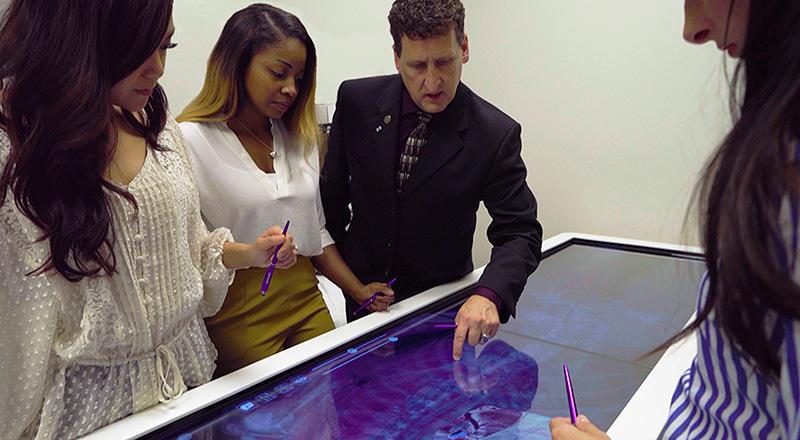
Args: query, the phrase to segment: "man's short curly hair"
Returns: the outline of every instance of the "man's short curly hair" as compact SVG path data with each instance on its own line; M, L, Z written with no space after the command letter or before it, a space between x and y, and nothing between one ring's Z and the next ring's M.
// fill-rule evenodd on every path
M394 41L394 50L399 56L402 49L401 39L403 34L412 39L425 39L445 35L453 28L459 45L463 42L464 34L464 20L465 14L463 5L460 0L395 0L388 15L390 27L390 32Z

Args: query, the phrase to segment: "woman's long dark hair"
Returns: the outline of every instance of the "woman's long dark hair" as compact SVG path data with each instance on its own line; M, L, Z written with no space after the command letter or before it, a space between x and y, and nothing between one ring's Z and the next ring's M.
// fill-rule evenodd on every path
M793 280L789 263L794 258L785 251L792 243L786 243L779 219L782 201L788 196L791 203L797 203L800 195L800 182L795 148L800 138L800 2L796 0L755 0L750 3L746 42L732 81L732 103L735 125L706 166L696 192L700 210L703 243L708 265L708 294L706 301L693 322L665 345L675 341L697 329L713 311L718 317L721 328L746 355L753 359L757 371L776 379L780 373L779 345L766 330L765 311L771 309L793 319L800 319L800 287Z
M113 112L110 96L111 87L138 68L158 47L168 26L172 11L172 0L14 0L6 12L0 32L0 78L2 110L0 120L10 139L11 151L0 177L0 204L4 203L9 190L21 212L43 231L40 239L49 241L50 257L33 273L42 273L54 269L70 281L78 281L87 276L113 273L117 264L112 250L114 239L109 201L104 190L112 191L122 195L135 205L135 201L129 193L104 179L104 173L111 160L116 140L111 124ZM142 124L130 112L124 112L125 119L154 148L159 148L156 139L166 122L166 98L162 89L157 86L143 111Z

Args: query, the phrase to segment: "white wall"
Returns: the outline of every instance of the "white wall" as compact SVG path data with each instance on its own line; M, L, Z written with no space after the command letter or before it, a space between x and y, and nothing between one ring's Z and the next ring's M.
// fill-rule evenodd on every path
M617 0L609 3L590 0L506 0L495 2L465 0L471 57L462 77L471 88L518 120L523 125L523 155L529 170L528 182L537 196L546 238L564 230L670 242L684 241L681 227L688 197L700 166L727 126L724 83L721 79L721 56L711 47L692 47L681 40L683 1ZM275 4L300 16L317 44L319 60L317 102L333 102L339 84L343 79L394 72L386 17L391 0L293 0ZM178 113L201 86L207 57L228 16L252 2L236 0L176 0L174 14L178 47L169 54L167 72L162 82L169 96L173 112ZM473 253L477 265L487 262L490 247L484 235L489 215L482 209Z
M658 241L695 243L691 228L686 235L681 230L689 196L701 165L728 126L726 93L722 72L722 56L712 46L696 47L682 41L683 2L678 0L659 1L617 0L608 3L589 0L505 0L498 2L467 0L467 30L470 35L471 59L464 71L464 82L523 124L523 155L529 170L528 182L538 198L545 237L568 231L613 235ZM489 244L476 238L476 262L488 255ZM483 214L479 231L488 224L488 216Z
M340 83L346 79L394 72L391 44L386 17L392 0L346 0L332 1L310 0L291 0L270 3L293 13L298 16L307 28L317 48L318 64L318 81L316 99L318 103L333 103ZM161 82L167 92L172 110L177 115L199 91L203 82L208 57L227 19L235 12L251 4L255 0L175 0L173 14L176 30L173 40L180 45L169 53L167 69Z

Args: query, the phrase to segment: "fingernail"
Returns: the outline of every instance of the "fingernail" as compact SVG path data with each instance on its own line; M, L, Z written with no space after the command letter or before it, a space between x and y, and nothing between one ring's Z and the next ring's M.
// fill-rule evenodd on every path
M577 418L578 421L583 422L589 422L589 419L584 415L579 415Z

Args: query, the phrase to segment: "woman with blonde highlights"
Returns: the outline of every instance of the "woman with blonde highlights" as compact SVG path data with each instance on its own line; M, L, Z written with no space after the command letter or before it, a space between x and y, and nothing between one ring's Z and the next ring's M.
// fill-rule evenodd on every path
M326 229L319 191L319 135L314 113L316 61L315 47L304 26L294 15L266 4L254 4L236 13L228 20L210 56L203 89L178 118L192 152L204 218L209 226L230 228L237 240L246 240L258 232L258 225L265 222L283 224L289 221L298 251L298 262L290 269L276 271L266 296L260 295L264 269L238 270L221 311L206 322L211 337L220 352L216 376L220 376L332 329L334 325L317 285L314 266L348 293L368 297L379 290L385 293L369 310L385 310L394 294L384 283L362 284L344 263Z

